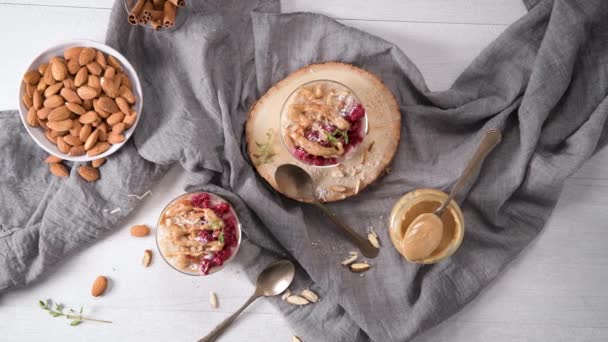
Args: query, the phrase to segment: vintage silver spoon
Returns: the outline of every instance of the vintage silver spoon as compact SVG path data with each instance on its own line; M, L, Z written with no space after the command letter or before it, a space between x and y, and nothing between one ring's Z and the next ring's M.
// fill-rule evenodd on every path
M379 249L373 246L368 240L357 233L349 226L340 220L336 215L320 202L316 195L314 184L310 175L303 169L295 165L289 164L285 164L278 167L274 176L276 182L281 192L290 197L296 199L301 199L314 205L323 211L359 249L364 256L370 258L376 257L379 253Z
M419 260L424 258L431 254L440 243L443 232L443 224L441 217L443 213L457 193L459 193L468 182L472 178L477 174L483 162L488 155L500 142L502 138L500 130L496 129L490 129L484 135L475 153L468 163L457 182L453 187L448 196L438 209L431 213L424 213L415 218L409 226L405 234L403 244L412 248L403 247L404 254L408 260ZM419 239L424 235L426 243L421 245Z
M268 297L278 295L285 291L293 281L295 274L295 266L290 260L280 260L272 263L263 270L258 277L256 284L256 288L252 296L233 314L222 322L212 331L206 336L200 339L199 342L210 342L215 340L236 318L247 307L258 298L263 296Z

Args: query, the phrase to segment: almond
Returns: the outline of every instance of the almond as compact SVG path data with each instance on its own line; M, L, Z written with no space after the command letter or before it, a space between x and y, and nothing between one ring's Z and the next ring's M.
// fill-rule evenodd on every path
M116 112L112 114L106 119L106 121L110 126L112 126L120 122L125 118L125 114L121 112Z
M107 66L107 62L105 56L102 51L97 51L95 60L101 67L105 69Z
M366 263L355 263L350 265L350 269L352 272L359 273L367 271L370 267L370 265Z
M80 131L82 127L82 124L76 120L73 120L73 125L71 129L70 130L70 135L71 135L77 138L79 137Z
M64 105L63 105L54 109L49 113L48 118L49 121L60 121L65 120L69 118L71 114L71 111Z
M101 158L99 159L93 160L92 163L91 163L93 167L98 168L104 164L106 160L106 158Z
M142 237L147 236L150 232L150 228L149 228L145 225L136 225L131 227L130 232L131 236L136 237Z
M109 149L111 145L109 143L105 142L98 142L94 147L87 152L87 154L90 158L91 157L101 154L105 152Z
M109 79L113 79L115 76L115 69L112 67L108 67L105 69L104 76L102 77Z
M310 302L306 299L302 297L294 295L292 295L288 297L287 296L286 301L289 303L295 305L301 306L309 304Z
M68 119L60 121L51 121L47 122L47 126L52 130L59 132L67 132L72 128L73 124L72 120Z
M27 83L25 84L30 84L34 85L38 84L39 80L41 79L41 75L38 71L34 70L33 70L25 73L23 77L23 82Z
M70 135L66 135L63 140L71 146L78 146L83 144L78 137L73 135L70 132Z
M78 61L78 59L72 59L67 62L67 70L70 75L74 75L79 71L81 67Z
M63 98L69 102L79 104L83 103L77 93L73 90L64 87L61 91L60 93Z
M375 234L369 233L368 235L368 239L370 243L370 244L376 248L380 248L379 240Z
M131 110L131 108L130 106L124 98L120 97L116 97L115 102L118 107L125 115L129 115Z
M48 63L44 63L40 65L39 65L37 70L41 74L39 75L44 75L45 72L48 67Z
M135 102L135 98L131 90L125 86L123 85L121 85L119 89L119 95L125 99L129 104L134 104Z
M318 301L319 299L318 295L312 291L308 289L304 289L300 294L300 296L306 299L310 302L314 303Z
M119 87L120 79L114 79L114 80L110 78L102 77L100 81L100 85L103 90L108 97L112 98L116 98L119 94Z
M136 120L137 116L136 114L126 115L123 121L125 124L127 129L134 125L134 124Z
M89 86L82 86L77 89L77 93L80 97L80 98L84 100L91 99L95 98L97 95L97 91L93 88Z
M40 93L36 88L33 92L32 99L32 106L37 110L41 109L42 107L42 97Z
M34 91L37 90L36 86L31 84L26 84L25 87L26 94L29 96L33 96Z
M79 56L79 65L84 66L93 61L96 57L96 50L92 48L88 47L84 47L86 48L83 48Z
M89 63L86 66L90 74L99 76L102 72L102 68L101 67L97 62L94 61Z
M120 64L116 58L111 55L107 55L107 62L109 66L111 66L118 71L122 71L122 68Z
M46 124L46 121L45 120L41 120L39 119L38 121L41 128L46 131L46 130L50 130L49 129Z
M50 163L49 166L50 172L54 175L60 177L68 177L69 173L67 169L63 164L57 163Z
M93 107L100 117L105 119L106 118L110 115L110 113L102 109L99 103L99 99L95 99L94 101L93 99Z
M98 276L95 280L92 286L91 293L92 296L97 297L103 295L107 287L108 279L104 276Z
M91 132L93 133L89 135L84 144L84 147L87 151L93 148L97 143L99 135L99 129L95 129L95 131Z
M341 262L342 265L344 266L348 266L356 261L358 257L358 254L356 253L352 253L352 251L350 257Z
M98 99L98 103L102 110L103 110L107 112L112 113L116 112L120 110L116 102L110 98L106 96L102 96Z
M89 100L83 100L82 106L85 110L90 111L93 107L93 100L91 99L87 99Z
M142 264L144 267L148 267L150 265L152 258L152 251L148 249L144 251L144 254L142 260Z
M83 49L83 47L77 46L73 46L75 47L66 48L68 49L64 50L64 58L67 60L75 59L78 60L78 58Z
M130 80L126 74L125 73L121 73L117 76L120 80L120 85L122 85L128 88L128 89L132 89L132 85Z
M121 134L125 131L126 126L124 122L119 122L121 123L116 124L113 126L111 131L112 133Z
M47 87L44 91L44 95L47 99L48 98L58 93L62 89L63 85L63 83L56 83L52 85Z
M56 108L61 106L64 105L65 101L62 96L58 95L53 95L49 97L44 101L43 106L49 108Z
M77 73L76 74L74 81L75 86L78 87L79 87L86 84L88 80L88 71L86 67L81 67Z
M51 72L54 79L58 81L63 81L68 75L68 71L66 66L64 62L60 60L55 60L51 65Z
M73 113L74 113L78 115L82 115L86 113L86 111L81 105L76 103L69 102L65 104L68 109Z
M107 135L107 141L111 144L119 144L123 142L124 142L125 138L124 135L115 133L116 132L112 132Z
M64 79L63 84L64 88L66 88L75 91L76 89L76 85L75 87L74 80L71 78L69 78L65 80Z
M87 85L97 91L97 94L98 96L102 89L100 83L100 77L96 75L90 74L89 75Z
M37 111L37 115L39 119L44 120L46 120L49 114L52 110L53 109L49 108L44 107Z
M42 80L41 79L36 87L37 90L42 93L47 89L48 85Z
M79 146L75 146L71 147L67 154L70 156L81 156L85 154L86 152L83 145L77 145Z
M62 153L67 154L69 151L71 147L64 139L64 137L60 136L59 135L56 139L58 150Z
M32 107L33 105L33 101L32 97L27 95L27 93L23 95L22 99L23 103L28 109Z
M219 307L218 302L217 296L214 292L210 292L210 303L212 308L217 308Z
M48 85L52 85L56 83L57 83L53 77L51 71L51 64L49 64L49 65L46 69L42 77L43 82L47 84Z
M47 140L56 145L56 137L54 137L51 130L49 129L45 131L45 135L47 139Z
M45 160L45 163L50 164L55 163L59 163L63 161L64 160L58 157L53 155L49 155Z
M83 124L91 124L98 120L99 119L98 114L94 111L90 111L80 116L79 121Z
M92 128L90 124L85 124L81 129L79 133L79 139L82 141L80 142L85 142L89 136L92 132Z
M108 137L107 131L105 128L105 123L101 123L98 127L99 131L99 134L98 141L104 142L107 141Z
M35 127L39 126L39 120L38 118L36 109L34 107L30 107L26 115L26 121L30 127Z
M78 172L80 176L84 179L89 182L93 182L97 180L98 180L100 175L98 170L97 169L90 166L87 166L83 165L78 168Z

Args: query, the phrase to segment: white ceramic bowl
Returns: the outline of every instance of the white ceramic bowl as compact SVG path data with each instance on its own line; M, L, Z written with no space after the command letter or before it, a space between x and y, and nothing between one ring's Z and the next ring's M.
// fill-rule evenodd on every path
M25 84L20 80L18 102L18 106L23 124L29 134L39 146L49 153L65 160L81 162L90 161L108 156L114 153L118 150L129 140L136 128L141 117L143 101L143 94L140 81L136 72L132 66L124 56L114 49L104 44L92 41L84 40L75 40L56 45L44 51L33 60L23 74L30 70L37 70L38 66L49 61L53 56L63 56L64 50L70 47L77 46L92 47L107 54L111 55L119 60L125 72L131 81L133 88L133 93L136 99L135 108L137 115L135 123L129 129L124 132L125 139L122 143L111 145L110 149L102 154L91 157L86 155L78 156L70 156L59 151L57 147L47 139L42 128L29 126L26 121L27 109L23 103L22 98L25 91Z

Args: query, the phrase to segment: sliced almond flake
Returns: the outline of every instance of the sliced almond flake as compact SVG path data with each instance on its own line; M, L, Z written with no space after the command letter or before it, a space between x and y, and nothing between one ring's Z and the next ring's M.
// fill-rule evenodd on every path
M343 186L337 185L332 185L329 189L335 192L343 193L347 191L347 188Z
M309 304L310 302L306 299L302 297L296 295L292 295L288 297L287 297L286 301L291 304L301 306Z
M359 263L351 264L350 266L350 270L353 272L357 273L364 272L370 269L371 266L368 264L364 262L365 263Z
M296 336L292 336L292 342L302 342L301 339Z
M376 232L375 231L373 226L368 227L370 228L370 233L373 234L377 239L378 237L378 236Z
M283 294L281 298L285 301L291 294L291 293L290 289L287 289Z
M114 214L120 212L121 212L121 208L118 207L116 208L111 211L110 210L110 214Z
M359 163L364 164L366 162L367 156L367 150L363 149L365 150L362 150L361 157L361 162Z
M141 200L147 196L152 193L150 189L143 194L142 195L132 194L127 195L127 197L134 197L138 199L139 200Z
M210 296L210 301L211 307L216 309L217 308L219 307L218 302L217 295L212 291L211 290L209 294Z
M356 183L355 190L355 194L358 194L360 190L361 184L361 179L358 179Z
M300 293L300 296L304 298L310 302L314 303L318 301L319 300L319 296L315 293L307 288Z
M344 177L344 172L338 168L339 169L335 169L337 170L332 171L331 176L335 178L340 178Z
M368 146L367 150L368 152L372 152L375 145L375 141L372 141Z
M142 260L142 264L144 267L148 267L150 265L152 257L152 251L148 249L149 250L145 250L144 253Z
M380 248L379 242L377 238L373 233L369 233L368 235L368 239L372 245L376 248Z
M358 255L359 254L355 253L353 255L351 251L351 256L340 263L344 266L348 266L356 261L358 257Z

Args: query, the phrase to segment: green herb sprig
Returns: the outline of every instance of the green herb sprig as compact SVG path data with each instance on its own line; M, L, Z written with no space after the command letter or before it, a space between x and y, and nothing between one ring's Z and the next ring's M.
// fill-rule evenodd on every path
M344 139L344 144L348 144L349 141L348 132L344 130L335 130L333 133L325 132L326 138L330 143L334 146L338 144L340 139Z
M79 310L70 309L66 312L64 312L65 308L62 304L55 303L50 299L45 300L47 301L39 300L38 304L41 308L49 313L52 317L66 317L70 322L70 326L76 326L80 324L84 321L91 321L103 323L112 323L111 321L94 319L83 316L83 307L81 306Z

